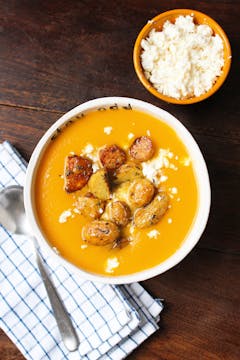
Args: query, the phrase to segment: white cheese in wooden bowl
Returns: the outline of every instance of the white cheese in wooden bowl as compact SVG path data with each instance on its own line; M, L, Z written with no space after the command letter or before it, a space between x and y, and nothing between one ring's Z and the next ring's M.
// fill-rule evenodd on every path
M224 47L222 39L218 34L214 35L212 29L207 25L195 25L193 16L188 15L177 17L174 24L167 20L163 26L162 31L151 30L148 37L141 42L142 51L141 56L141 61L146 77L159 92L165 95L178 99L186 99L194 96L197 97L211 89L217 78L221 75L224 62Z

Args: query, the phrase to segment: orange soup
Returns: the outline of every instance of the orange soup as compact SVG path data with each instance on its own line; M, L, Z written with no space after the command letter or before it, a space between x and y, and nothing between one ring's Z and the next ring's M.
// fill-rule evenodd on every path
M186 237L193 223L197 211L198 201L197 185L190 157L184 145L174 131L163 122L147 114L134 110L120 109L93 111L74 119L56 133L48 145L42 157L37 171L35 183L35 200L39 224L47 240L65 259L83 269L94 273L106 275L125 275L137 272L156 266L168 258L179 248ZM116 144L127 152L134 139L142 136L147 136L151 138L155 150L153 158L141 164L145 177L152 180L159 189L166 192L169 197L169 204L166 213L157 224L144 228L138 229L129 223L124 230L124 234L129 240L128 245L123 247L97 246L86 243L82 237L82 229L89 220L79 213L75 205L78 197L87 192L88 184L81 190L69 193L64 190L64 165L66 157L71 154L84 155L93 161L93 173L99 166L97 155L97 150L105 145Z

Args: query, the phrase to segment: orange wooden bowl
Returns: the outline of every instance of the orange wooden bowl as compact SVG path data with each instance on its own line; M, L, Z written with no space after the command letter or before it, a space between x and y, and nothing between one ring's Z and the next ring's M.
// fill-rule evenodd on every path
M175 9L162 13L155 17L146 24L140 32L137 38L134 46L133 57L134 67L136 72L139 79L146 89L158 98L165 101L170 103L181 104L191 104L202 101L215 93L221 86L225 80L229 72L231 64L231 49L229 41L225 33L221 27L210 17L203 13L194 10L188 9ZM141 64L141 60L140 56L142 51L141 45L141 41L146 38L151 30L154 29L161 31L164 23L168 20L174 22L176 18L181 15L185 16L188 15L193 15L196 24L202 24L209 25L212 29L214 34L218 34L221 38L223 42L224 48L224 64L221 75L217 79L210 90L201 95L197 97L195 96L190 98L182 99L178 99L164 95L156 90L151 83L146 78Z

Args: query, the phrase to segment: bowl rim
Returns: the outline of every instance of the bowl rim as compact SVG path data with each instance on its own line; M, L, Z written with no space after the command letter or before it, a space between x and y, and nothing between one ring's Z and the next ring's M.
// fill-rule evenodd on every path
M125 284L145 280L161 274L170 269L182 261L198 242L206 226L210 210L211 194L208 172L204 158L196 142L191 134L179 120L169 113L162 109L144 101L126 97L104 97L85 102L72 109L59 118L44 134L36 146L33 152L27 168L24 190L24 203L27 217L33 232L38 240L40 246L45 250L47 254L57 259L60 263L71 271L77 272L83 279L110 284ZM116 103L120 107L127 107L130 103L132 108L146 113L168 124L178 135L185 145L192 158L194 169L196 179L198 183L198 189L199 201L197 213L194 220L191 228L177 251L164 261L156 266L129 275L109 276L89 272L71 263L60 255L57 254L45 238L38 224L37 217L34 210L34 179L41 156L44 152L51 138L57 131L57 129L65 124L72 118L87 111L93 111L99 108L114 106Z
M193 104L204 100L213 95L216 91L220 89L227 77L230 70L232 59L232 53L230 43L228 38L225 32L221 26L212 18L208 15L199 11L192 9L173 9L159 14L147 22L144 26L140 31L135 42L133 52L133 60L134 68L138 78L144 87L153 95L158 98L166 102L175 104L184 105ZM157 22L161 19L168 16L176 15L188 15L192 14L192 13L202 17L206 20L213 23L214 27L218 29L217 32L220 36L223 42L225 50L228 55L224 64L222 73L214 84L210 90L199 96L186 99L177 99L163 94L157 91L153 86L146 78L143 71L140 59L139 54L141 47L141 40L145 38L150 31L153 23Z

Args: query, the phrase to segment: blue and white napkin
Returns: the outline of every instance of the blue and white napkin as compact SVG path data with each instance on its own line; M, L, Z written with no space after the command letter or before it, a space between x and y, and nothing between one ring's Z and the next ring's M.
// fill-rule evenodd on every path
M83 280L77 273L71 273L42 251L42 256L47 265L48 271L71 317L80 340L79 351L68 353L61 340L51 308L29 244L29 240L22 236L14 236L10 234L0 225L0 326L27 359L36 360L44 359L59 360L65 359L74 360L98 360L116 360L124 358L153 333L158 329L159 315L163 308L161 301L153 298L137 283L119 286L114 286L91 282ZM0 145L0 188L15 184L24 185L26 162L7 141Z

